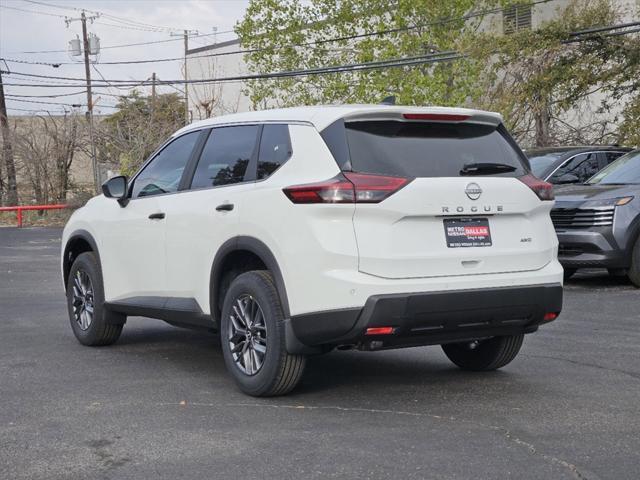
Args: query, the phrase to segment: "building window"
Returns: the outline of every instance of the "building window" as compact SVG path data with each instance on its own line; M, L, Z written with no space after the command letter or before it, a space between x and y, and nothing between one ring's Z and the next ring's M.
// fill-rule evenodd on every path
M503 11L503 31L506 35L514 33L522 30L531 29L532 21L532 5L514 5L506 8Z

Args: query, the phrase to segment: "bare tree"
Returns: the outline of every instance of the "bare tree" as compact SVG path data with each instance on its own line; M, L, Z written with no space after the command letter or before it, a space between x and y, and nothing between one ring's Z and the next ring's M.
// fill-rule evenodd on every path
M199 119L204 119L219 115L234 113L238 111L241 94L241 88L234 93L230 83L213 83L209 84L196 85L190 90L192 100ZM225 72L216 59L206 61L206 65L205 76L209 78L224 77Z
M20 174L29 184L32 190L33 198L37 204L45 204L51 201L58 202L65 202L72 185L71 170L72 163L83 140L83 136L80 127L80 121L77 115L65 113L61 116L38 116L23 120L20 125L15 131L15 144Z

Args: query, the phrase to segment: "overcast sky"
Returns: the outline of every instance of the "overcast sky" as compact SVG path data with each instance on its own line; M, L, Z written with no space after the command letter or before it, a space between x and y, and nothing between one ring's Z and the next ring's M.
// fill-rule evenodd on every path
M68 41L81 34L81 22L72 22L67 29L64 17L78 18L82 8L103 13L119 17L118 19L104 15L89 24L89 30L99 37L102 49L95 66L105 78L140 80L148 79L154 71L160 79L168 80L182 78L182 61L175 61L162 63L123 65L100 65L104 62L177 57L184 56L183 37L171 37L169 31L148 31L154 28L126 22L134 22L175 29L176 33L184 29L197 30L201 34L210 34L215 26L219 33L215 37L218 42L232 39L236 36L229 31L243 15L250 0L39 0L31 2L27 0L0 0L0 58L42 62L78 62L56 68L43 65L33 65L7 62L9 69L14 72L84 78L84 65L81 57L74 58L67 53ZM9 95L54 95L79 91L83 88L22 87L10 85L15 83L42 84L37 80L3 73L9 115L29 114L16 109L63 111L63 106L21 102ZM114 105L118 99L98 93L121 94L127 90L100 87L94 90L95 113L109 113L114 111L107 105ZM86 93L54 98L22 98L23 100L86 104ZM211 44L214 40L213 35L190 38L190 48ZM147 45L113 48L103 47L160 40L175 40L169 42ZM162 86L160 92L176 91L170 87ZM60 50L46 53L26 53L24 52ZM99 79L98 73L92 69L92 78ZM0 69L5 70L4 64L0 63ZM41 80L60 83L64 81Z

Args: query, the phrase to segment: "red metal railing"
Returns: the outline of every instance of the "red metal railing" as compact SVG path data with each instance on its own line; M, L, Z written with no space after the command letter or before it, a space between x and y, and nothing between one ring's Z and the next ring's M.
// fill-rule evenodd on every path
M20 206L16 206L0 207L0 212L12 211L16 211L16 218L18 227L23 227L23 217L22 212L32 210L57 210L69 208L69 206L64 204L55 204L53 205L38 205Z

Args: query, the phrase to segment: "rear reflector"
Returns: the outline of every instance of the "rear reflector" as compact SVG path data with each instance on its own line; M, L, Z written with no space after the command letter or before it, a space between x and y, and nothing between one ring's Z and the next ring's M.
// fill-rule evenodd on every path
M356 173L344 172L331 179L317 183L285 187L282 192L295 204L340 203L378 203L405 186L410 180L406 178Z
M558 316L558 313L554 312L549 312L544 315L543 320L547 322L555 320Z
M519 180L529 187L536 194L540 200L547 201L554 200L553 185L540 179L531 174L528 174L518 178Z
M470 116L469 115L449 114L427 113L407 113L402 115L404 118L410 120L424 120L437 121L454 122L458 122L467 120Z
M394 327L371 327L366 329L366 335L386 335L393 334L394 332Z

